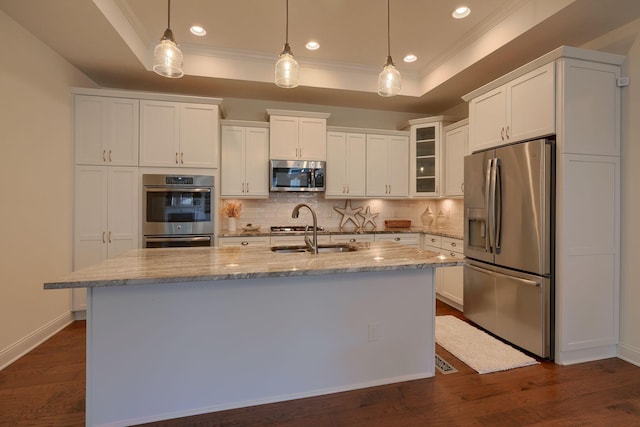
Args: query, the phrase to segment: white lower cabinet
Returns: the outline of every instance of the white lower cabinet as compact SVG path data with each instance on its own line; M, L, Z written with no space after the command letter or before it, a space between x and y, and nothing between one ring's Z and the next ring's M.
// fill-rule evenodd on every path
M420 235L417 233L386 233L384 234L375 234L375 241L390 241L399 243L416 248L420 248Z
M139 183L137 167L86 166L75 166L75 199L74 254L74 271L118 255L128 250L139 247ZM86 310L86 291L82 288L73 291L73 311Z
M261 246L270 246L270 238L267 234L266 236L255 236L247 237L243 236L227 237L220 237L218 240L218 245L221 247L227 247L234 246L238 247Z
M462 311L463 307L463 266L457 266L455 267L445 267L436 269L436 293L438 298L450 305ZM430 250L448 257L464 259L463 248L464 241L460 239L456 239L429 234L424 234L423 249Z

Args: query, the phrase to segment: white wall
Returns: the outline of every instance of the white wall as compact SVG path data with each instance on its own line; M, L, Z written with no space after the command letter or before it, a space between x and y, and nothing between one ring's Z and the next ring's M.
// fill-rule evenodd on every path
M621 73L630 77L630 85L622 89L621 154L621 201L622 205L621 224L621 316L619 353L621 357L640 366L640 311L637 307L640 303L640 245L640 223L637 218L640 213L640 193L637 188L640 181L640 115L640 18L605 35L583 46L588 48L626 55L627 59ZM593 208L597 209L597 203Z
M0 38L3 42L0 65L0 359L0 369L70 321L70 293L66 291L43 291L43 282L69 272L72 264L72 170L71 103L70 86L95 86L88 78L0 11Z

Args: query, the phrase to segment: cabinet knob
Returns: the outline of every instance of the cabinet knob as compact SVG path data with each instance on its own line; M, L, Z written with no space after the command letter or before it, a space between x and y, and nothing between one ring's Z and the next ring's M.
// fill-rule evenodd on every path
M358 241L354 238L352 238L348 241L354 243L354 242Z
M456 257L456 253L452 252L450 254L451 257Z
M249 244L249 242L247 241L242 241L241 244L243 246L248 246Z
M401 238L399 237L396 237L395 236L394 241L398 242L401 241Z
M457 246L455 242L453 242L452 241L451 246L456 247Z
M436 240L437 239L432 238L431 237L431 242L434 242L435 244Z

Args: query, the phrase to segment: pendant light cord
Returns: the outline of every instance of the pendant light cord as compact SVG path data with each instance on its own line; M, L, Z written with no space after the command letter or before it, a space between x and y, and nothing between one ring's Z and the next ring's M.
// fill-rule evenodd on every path
M288 43L288 34L289 10L288 6L289 2L289 0L286 0L286 30L285 41L287 45Z
M390 0L387 0L387 4L388 8L387 13L388 35L388 56L392 56L390 54Z
M170 29L170 21L171 5L171 0L168 0L168 23L167 28Z

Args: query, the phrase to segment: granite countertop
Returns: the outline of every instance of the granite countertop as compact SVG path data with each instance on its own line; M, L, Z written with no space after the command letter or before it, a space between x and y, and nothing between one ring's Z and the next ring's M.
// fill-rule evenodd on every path
M327 227L322 231L318 231L318 235L358 234L379 234L402 233L409 233L430 234L463 240L463 231L454 229L440 229L424 227L394 228L358 229L347 229L335 227ZM244 231L240 229L234 233L227 230L221 231L218 237L250 237L273 236L301 235L305 232L272 232L268 227L255 231Z
M166 283L184 283L188 282L314 275L391 270L419 269L463 265L460 259L441 257L436 253L390 242L356 243L358 250L353 252L312 254L308 253L273 253L269 247L215 247L136 249L96 265L79 270L61 278L44 284L45 289L143 285Z

